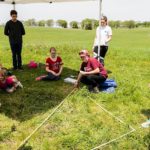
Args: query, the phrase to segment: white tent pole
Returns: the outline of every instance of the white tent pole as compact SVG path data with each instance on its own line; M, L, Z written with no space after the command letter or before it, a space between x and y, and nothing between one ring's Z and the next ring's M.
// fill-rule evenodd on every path
M13 4L13 10L17 9L15 8L15 4Z
M100 29L101 26L101 22L102 12L102 0L99 0L99 29ZM101 38L101 34L100 30L99 31L99 37L98 41L99 39L98 52L98 59L100 62L100 48Z

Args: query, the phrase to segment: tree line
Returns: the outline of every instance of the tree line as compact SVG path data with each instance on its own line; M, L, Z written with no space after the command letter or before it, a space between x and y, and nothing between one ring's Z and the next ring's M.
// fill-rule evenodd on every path
M21 21L23 22L25 26L34 26L47 27L45 26L49 27L53 27L55 26L63 28L67 28L69 27L74 29L78 29L81 28L79 29L91 30L97 28L98 24L99 26L99 21L94 19L89 19L87 18L81 21L82 22L73 21L69 23L65 20L57 20L55 23L55 21L51 19L47 20L43 20L37 21L34 19L30 19L25 21ZM146 21L142 22L137 22L133 20L129 20L123 21L117 20L119 21L109 21L109 26L111 26L113 28L127 28L131 29L141 27L150 27L150 22Z

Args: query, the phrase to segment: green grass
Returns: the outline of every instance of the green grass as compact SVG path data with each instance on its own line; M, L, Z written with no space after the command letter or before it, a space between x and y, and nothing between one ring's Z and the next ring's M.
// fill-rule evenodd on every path
M63 79L69 75L77 75L81 62L78 55L79 49L87 48L92 53L91 49L96 31L91 31L64 29L34 28L26 28L27 35L24 37L23 60L25 70L22 72L13 72L20 79L24 86L23 90L20 89L13 94L9 95L4 92L0 91L0 102L2 105L0 108L0 149L4 150L15 149L48 115L51 112L58 106L60 102L67 98L64 104L34 136L30 140L24 149L43 150L81 150L90 149L115 138L129 131L128 127L121 124L112 118L91 101L88 96L120 118L125 122L138 130L124 138L103 148L107 150L128 150L146 150L150 144L150 133L149 129L138 129L141 123L146 121L147 117L150 117L150 90L148 87L148 83L150 83L150 29L132 29L134 30L123 29L113 30L113 40L110 45L109 51L105 60L107 69L112 71L112 74L109 74L109 78L115 79L118 85L115 93L109 94L101 93L97 95L89 94L86 88L81 89L73 94L69 97L67 97L73 88L72 85L64 83ZM61 80L57 82L35 82L35 78L40 75L45 73L43 64L45 63L45 58L49 55L48 51L51 46L55 46L63 59L65 68ZM0 63L2 62L4 66L11 68L11 53L7 37L3 36L3 28L0 28ZM26 65L31 60L35 60L41 64L39 68L35 70L28 69ZM16 126L16 131L11 131L12 126Z

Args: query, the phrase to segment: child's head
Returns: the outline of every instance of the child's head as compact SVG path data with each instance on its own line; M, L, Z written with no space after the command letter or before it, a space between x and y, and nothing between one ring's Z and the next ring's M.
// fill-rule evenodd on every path
M0 70L0 81L3 81L5 78L5 70L1 69L3 70Z
M101 26L106 26L108 24L108 20L106 16L102 16L101 21L100 19Z
M51 47L50 50L50 54L52 58L55 58L56 56L56 49L53 47Z
M16 10L11 10L10 15L12 19L12 21L16 21L17 19L17 14L18 14Z
M90 56L87 50L82 50L79 52L80 58L81 58L83 62L87 62Z

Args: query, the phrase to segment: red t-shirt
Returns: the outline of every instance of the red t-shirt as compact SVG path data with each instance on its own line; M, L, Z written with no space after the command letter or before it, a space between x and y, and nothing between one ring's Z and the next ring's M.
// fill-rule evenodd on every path
M107 72L103 66L97 59L93 58L89 58L88 62L87 63L83 62L81 65L81 70L87 72L93 71L94 70L98 68L100 69L100 74L106 78L108 77Z
M61 65L63 65L61 57L58 56L56 60L57 61L53 61L50 57L46 59L46 64L48 65L49 69L55 72L56 73L58 73L60 70Z
M6 89L7 88L7 84L5 80L4 82L0 81L0 89Z
M0 89L5 89L9 86L13 86L14 82L12 77L10 77L12 76L8 77L3 81L4 82L0 81Z

